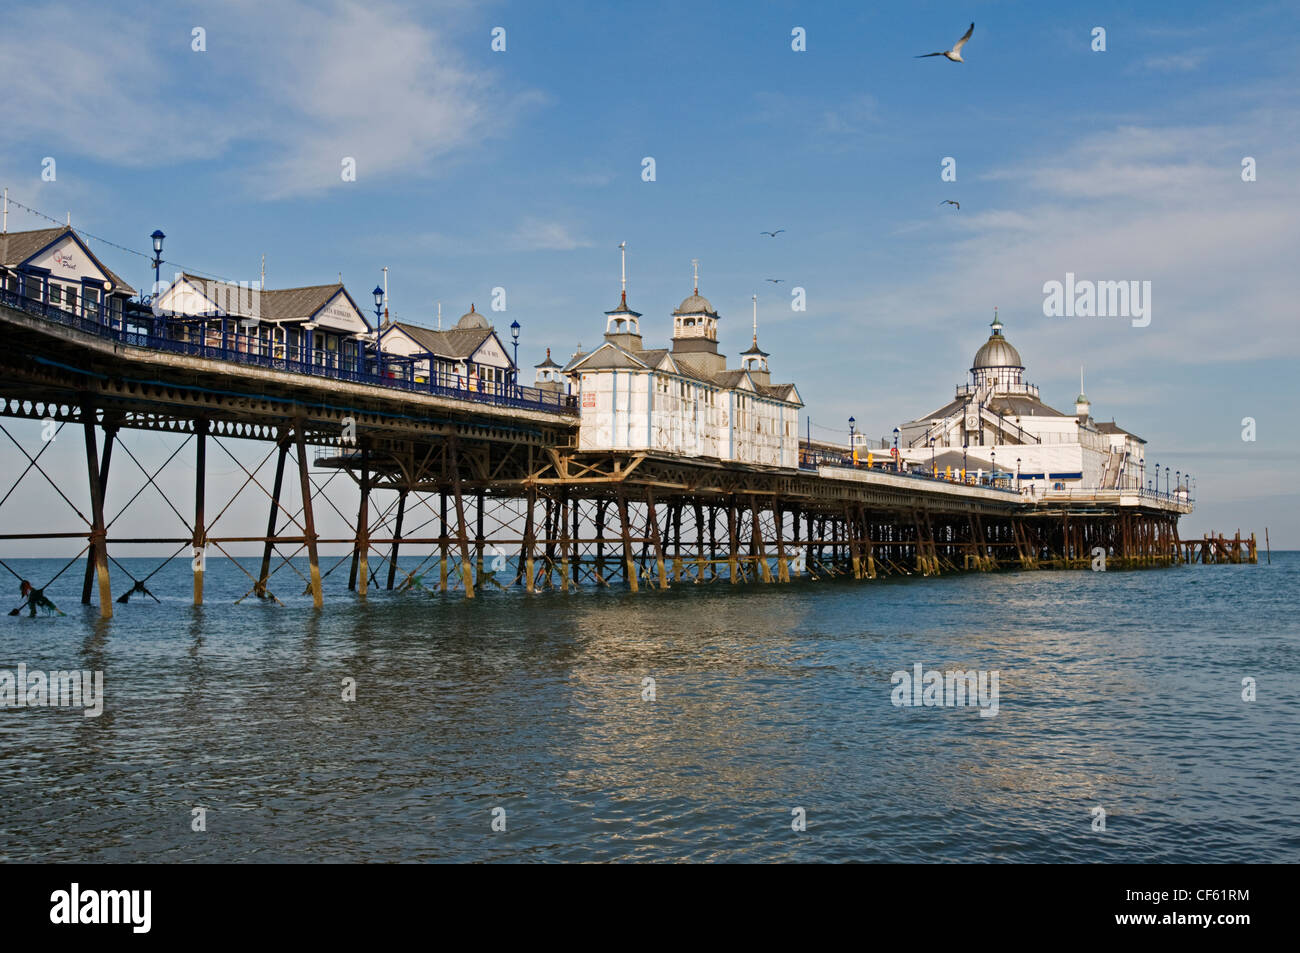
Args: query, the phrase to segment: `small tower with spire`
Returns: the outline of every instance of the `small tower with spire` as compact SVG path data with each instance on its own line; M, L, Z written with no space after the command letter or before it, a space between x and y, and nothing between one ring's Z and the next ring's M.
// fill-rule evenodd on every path
M605 339L610 342L629 350L639 350L643 348L642 339L639 329L639 318L641 314L629 308L626 298L626 242L620 242L618 246L621 251L621 295L619 304L616 308L606 312L607 320Z
M1091 411L1091 405L1084 389L1084 370L1081 364L1080 375L1080 391L1075 403L1076 415L1082 420L1086 420L1090 417Z
M693 259L693 292L673 311L674 327L672 341L672 352L674 359L694 367L696 371L711 375L725 371L726 358L718 352L718 325L719 315L708 300L699 293L699 259Z
M755 293L752 297L753 303L753 334L751 347L740 354L741 367L748 372L755 383L763 385L770 385L770 372L767 360L768 354L759 347L757 339L757 296Z
M547 347L545 360L535 365L535 386L540 389L561 392L567 391L566 383L562 372L564 368L552 359L551 348Z

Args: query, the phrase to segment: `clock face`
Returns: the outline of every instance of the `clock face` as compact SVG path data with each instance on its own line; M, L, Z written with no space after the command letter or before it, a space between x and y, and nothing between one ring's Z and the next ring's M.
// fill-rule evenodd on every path
M966 429L969 431L977 430L979 425L978 417L975 415L969 415L966 419Z

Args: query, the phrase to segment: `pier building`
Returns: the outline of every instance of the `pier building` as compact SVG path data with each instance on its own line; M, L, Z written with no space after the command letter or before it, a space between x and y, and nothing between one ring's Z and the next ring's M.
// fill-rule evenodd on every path
M606 312L605 340L590 352L574 354L563 370L580 396L581 421L577 446L585 451L638 449L728 462L790 468L798 467L799 409L804 406L794 383L772 384L767 353L758 347L757 300L754 296L754 329L751 347L741 354L739 366L730 368L718 347L719 312L699 291L698 274L692 291L673 312L670 348L646 348L638 325L642 315L628 307L625 286L617 306Z
M1084 489L1114 490L1139 489L1144 485L1146 441L1112 422L1100 423L1092 417L1091 402L1081 388L1072 413L1059 411L1042 400L1038 386L1025 380L1025 366L1018 350L1007 339L996 309L989 337L974 354L968 380L958 385L953 399L935 411L899 425L900 458L912 468L929 472L932 465L939 471L964 469L981 477L994 472L1007 476L1030 495Z

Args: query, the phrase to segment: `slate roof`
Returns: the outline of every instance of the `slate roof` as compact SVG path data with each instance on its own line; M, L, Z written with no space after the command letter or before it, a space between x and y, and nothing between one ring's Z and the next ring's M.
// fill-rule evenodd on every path
M336 283L327 285L282 289L270 289L262 291L259 299L260 317L264 321L279 322L306 321L341 291L347 295L344 285ZM201 293L206 293L209 285L227 283L183 272L181 278ZM370 325L364 314L357 308L363 322Z
M460 360L470 358L494 332L491 328L455 328L448 330L435 330L401 322L394 322L393 326L399 328L410 337L422 348L438 357Z
M1107 434L1123 434L1131 437L1143 443L1147 443L1144 439L1135 434L1120 427L1113 422L1099 422L1095 424L1096 428L1100 433Z
M59 226L51 228L0 234L0 266L11 268L15 268L67 234L76 235L75 230L68 226ZM95 256L80 236L76 236L94 263L114 284L114 292L121 291L132 294L135 290Z
M995 396L983 405L994 413L1006 417L1027 416L1052 417L1074 416L1061 413L1035 398L1021 395ZM963 408L965 404L965 398L957 398L930 414L919 417L911 422L920 422L945 419Z

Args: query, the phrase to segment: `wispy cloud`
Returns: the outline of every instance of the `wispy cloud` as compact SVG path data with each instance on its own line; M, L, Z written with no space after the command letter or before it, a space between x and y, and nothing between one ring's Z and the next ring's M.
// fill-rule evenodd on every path
M472 65L448 35L419 23L413 12L393 2L263 3L235 0L205 14L207 51L192 52L189 35L149 25L145 18L90 4L14 11L0 37L0 66L12 101L38 103L56 95L60 108L26 110L22 129L8 134L58 150L124 165L147 166L202 159L221 160L252 193L276 199L341 186L343 158L354 158L358 184L436 173L441 160L504 134L521 108L541 100L537 93L505 91L490 71Z
M512 235L509 244L514 249L524 251L567 251L590 246L592 243L574 236L568 227L558 222L533 218L529 218L521 222Z
M1186 51L1176 54L1156 54L1150 55L1141 60L1139 64L1140 69L1157 72L1189 72L1197 69L1208 59L1208 53L1204 51Z

